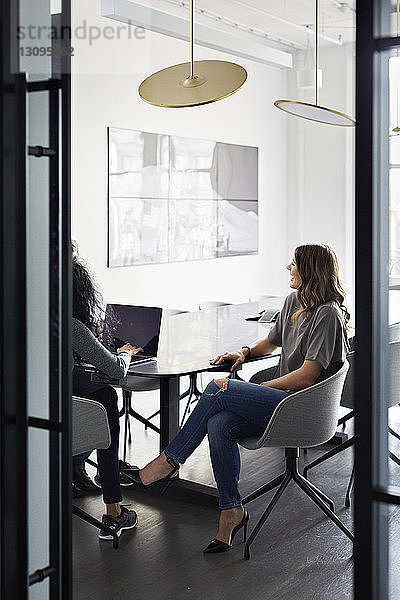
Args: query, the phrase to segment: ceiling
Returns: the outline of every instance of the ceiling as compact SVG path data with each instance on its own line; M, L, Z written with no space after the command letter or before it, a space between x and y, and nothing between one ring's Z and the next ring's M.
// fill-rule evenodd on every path
M314 46L315 0L195 0L196 21L218 30L231 33L244 38L251 38L261 43L288 51L305 50L308 46ZM356 0L341 1L337 0L319 0L319 29L321 46L335 46L355 41L355 10ZM189 11L189 0L134 0L134 1L182 18L187 18Z

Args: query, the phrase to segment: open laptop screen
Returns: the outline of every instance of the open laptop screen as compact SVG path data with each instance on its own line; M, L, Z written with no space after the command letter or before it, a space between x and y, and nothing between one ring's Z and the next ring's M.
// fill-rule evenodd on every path
M103 343L110 351L115 352L120 347L127 343L143 348L143 355L157 357L162 312L162 308L135 306L112 304L108 304L106 308L105 324L103 338Z

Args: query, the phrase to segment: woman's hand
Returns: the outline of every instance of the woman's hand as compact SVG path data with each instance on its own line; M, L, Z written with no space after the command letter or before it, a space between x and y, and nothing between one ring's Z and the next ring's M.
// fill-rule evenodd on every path
M233 371L239 367L245 360L247 352L246 354L243 349L238 351L229 352L219 355L213 359L210 360L210 364L215 365L219 365L225 362L233 362L230 370Z
M96 331L97 337L101 342L103 338L104 328L103 324L99 323L98 322L96 326Z
M138 348L134 346L133 346L129 343L128 343L123 346L117 349L117 354L119 354L122 352L128 352L132 355L131 356L138 354L139 352L143 352L143 348L140 347Z

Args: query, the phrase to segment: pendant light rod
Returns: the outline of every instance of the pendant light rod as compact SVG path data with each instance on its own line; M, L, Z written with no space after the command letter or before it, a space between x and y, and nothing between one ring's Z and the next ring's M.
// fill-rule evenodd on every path
M399 87L397 84L396 95L396 124L395 128L393 128L392 132L398 135L400 130L399 127ZM399 6L400 0L397 0L397 4L396 27L396 32L398 38L399 36L399 20L400 4ZM396 49L397 61L399 60L399 50L398 48Z
M316 0L315 7L316 7L315 12L315 105L318 106L318 42L319 20L319 0Z
M190 78L194 78L194 0L190 0Z
M397 117L396 126L398 129L399 125L399 86L397 86L397 95L396 93L397 99ZM399 37L399 19L400 5L399 7L400 0L397 0L397 37ZM397 47L397 57L399 57L399 50Z

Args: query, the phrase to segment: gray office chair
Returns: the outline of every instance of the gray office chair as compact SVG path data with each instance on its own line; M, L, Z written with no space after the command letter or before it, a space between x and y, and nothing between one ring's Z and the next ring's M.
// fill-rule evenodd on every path
M109 447L111 442L110 432L107 414L105 407L101 404L92 400L76 397L72 397L72 452L73 456L97 449L105 449ZM99 529L104 529L113 536L113 547L118 549L118 536L112 530L105 526L98 520L77 506L72 505L73 514Z
M396 341L391 341L389 346L390 354L391 396L388 403L388 409L399 403L400 399L400 382L397 381L400 363L400 343L399 339L400 331L400 326L397 324L389 328L390 336L390 340L398 340ZM338 421L339 425L354 416L354 362L355 352L351 351L347 357L350 367L343 390L341 401L341 406L352 410ZM308 471L355 444L355 437L353 436L335 448L327 452L304 467L303 473L304 477L308 478ZM353 467L346 492L345 499L345 506L349 508L351 494L354 482L354 465ZM400 466L400 458L389 450L388 455L391 460ZM400 441L400 435L389 426L388 433Z
M263 434L258 438L253 437L239 440L240 445L248 449L253 450L265 447L285 447L286 471L248 496L243 499L244 505L273 489L279 487L263 514L251 533L246 543L244 556L248 560L250 556L250 546L267 519L289 482L293 480L344 533L353 542L355 537L335 514L333 501L314 485L309 482L299 473L299 448L318 446L331 438L336 430L340 402L342 391L349 365L346 361L338 372L321 382L286 397L278 404Z
M147 418L142 415L133 409L132 404L132 393L136 392L152 391L160 389L160 383L159 378L141 377L132 375L128 375L125 383L122 388L122 395L123 403L121 411L119 413L120 418L124 416L124 432L123 455L123 461L126 462L127 443L131 444L132 440L130 417L133 417L144 425L145 429L149 428L153 430L157 433L160 433L160 429L157 427L150 421L158 412Z
M350 409L352 410L338 421L338 425L343 424L354 416L353 404L354 382L354 358L355 352L352 351L346 356L349 363L349 368L343 390L340 405L344 408ZM350 447L354 444L355 440L354 436L353 436L320 457L306 465L303 470L303 475L307 478L309 470ZM346 493L345 501L345 505L349 507L349 488Z

